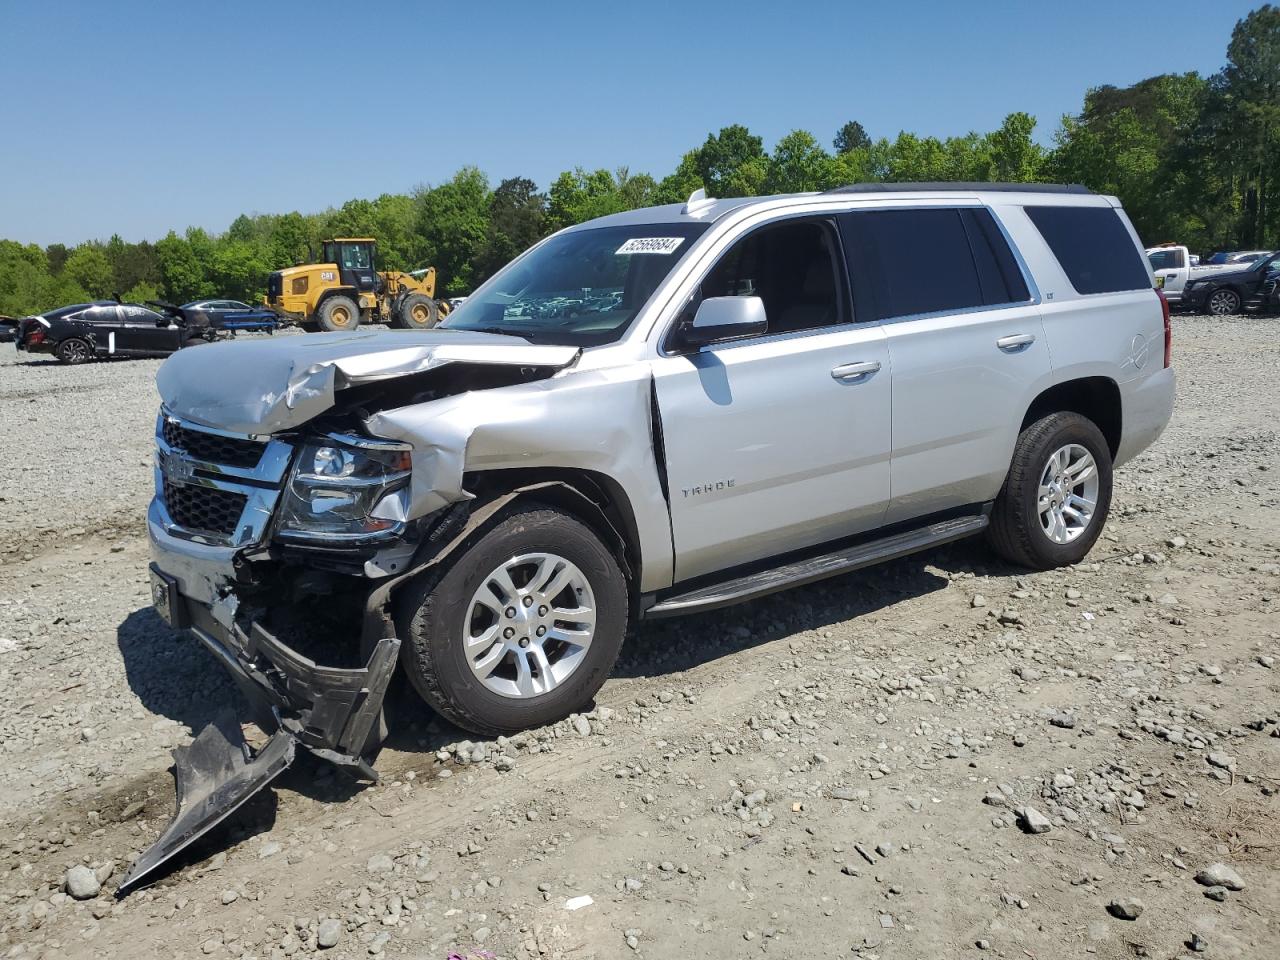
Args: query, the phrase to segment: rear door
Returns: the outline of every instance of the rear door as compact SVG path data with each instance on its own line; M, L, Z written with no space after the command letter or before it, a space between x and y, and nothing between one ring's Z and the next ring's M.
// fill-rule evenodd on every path
M764 301L769 328L764 335L658 357L653 367L669 485L676 580L683 580L867 530L882 522L889 494L890 361L881 325L851 316L846 273L835 221L828 217L800 217L756 227L729 247L705 276L695 297L758 296Z
M1004 480L1024 410L1051 375L1051 363L1035 296L996 219L986 207L937 207L859 210L841 216L858 316L874 316L882 322L893 369L891 497L885 520L892 523L994 499Z

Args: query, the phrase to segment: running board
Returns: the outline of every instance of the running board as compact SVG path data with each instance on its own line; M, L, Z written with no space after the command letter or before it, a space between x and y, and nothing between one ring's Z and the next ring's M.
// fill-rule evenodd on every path
M988 526L988 517L984 514L949 519L833 552L767 569L663 599L647 609L644 618L663 618L717 609L890 560L978 533Z

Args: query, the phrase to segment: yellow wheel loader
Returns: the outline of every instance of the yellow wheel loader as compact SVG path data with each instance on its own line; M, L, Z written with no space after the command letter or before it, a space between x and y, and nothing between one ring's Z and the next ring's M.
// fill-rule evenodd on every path
M406 329L426 329L434 326L449 310L448 305L435 299L436 276L434 267L410 272L375 270L377 243L373 238L336 238L323 243L322 263L300 265L269 273L264 304L286 322L297 323L309 330L337 331L354 329L362 323L379 322Z

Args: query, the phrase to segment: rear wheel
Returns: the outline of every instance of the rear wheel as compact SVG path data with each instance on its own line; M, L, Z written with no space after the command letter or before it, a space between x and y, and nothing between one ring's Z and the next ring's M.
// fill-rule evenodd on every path
M81 338L69 338L59 343L54 352L56 358L62 363L72 365L88 362L94 358L94 352L92 346L85 340Z
M402 299L397 310L396 325L406 329L428 329L433 327L439 322L439 311L436 303L430 298L422 294L409 294Z
M548 724L588 707L609 673L621 647L628 621L628 590L613 554L587 525L553 508L534 504L508 514L447 564L438 574L401 599L397 621L404 644L402 658L411 683L426 702L454 724L480 734L497 735Z
M327 332L335 332L352 329L358 326L360 317L358 307L353 300L345 296L334 296L324 300L316 314L316 321L320 329Z
M1021 431L1006 480L994 506L988 533L992 546L1004 559L1039 571L1077 563L1089 552L1101 532L1109 510L1112 488L1112 463L1109 447L1099 428L1092 421L1076 413L1060 412L1042 418Z
M1210 314L1217 316L1225 316L1239 314L1241 306L1241 299L1238 293L1230 289L1222 289L1212 293L1208 300L1208 310Z

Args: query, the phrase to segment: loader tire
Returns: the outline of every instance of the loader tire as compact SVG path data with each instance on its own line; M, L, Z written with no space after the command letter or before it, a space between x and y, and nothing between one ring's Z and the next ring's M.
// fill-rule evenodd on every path
M316 321L321 331L330 332L337 332L355 329L360 324L360 313L357 304L347 296L332 296L323 302L316 314Z
M434 300L422 294L409 294L401 300L396 315L395 326L405 329L429 329L436 326L440 318L439 309Z

